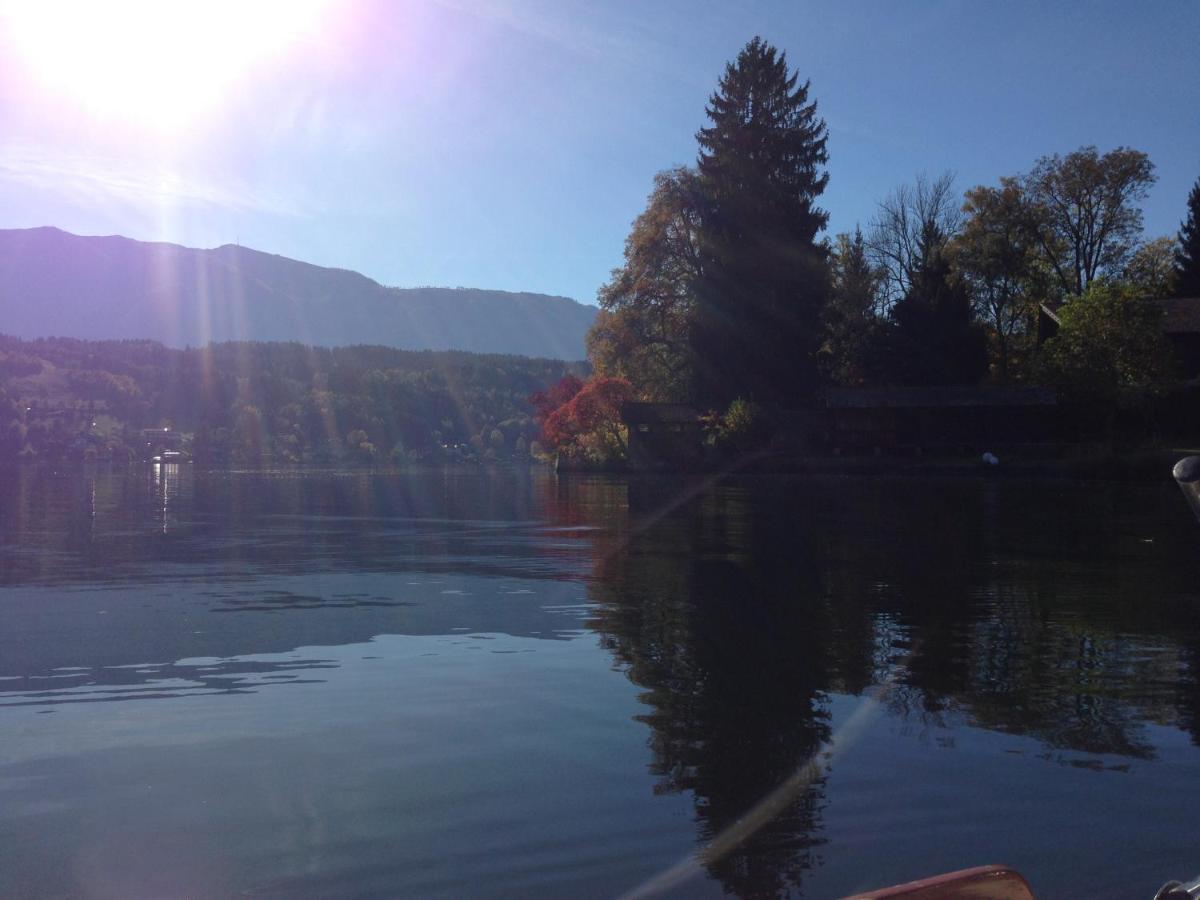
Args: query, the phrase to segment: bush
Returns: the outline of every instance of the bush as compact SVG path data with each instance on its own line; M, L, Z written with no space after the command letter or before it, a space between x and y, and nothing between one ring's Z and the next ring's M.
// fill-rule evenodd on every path
M1067 302L1059 311L1060 327L1058 332L1043 348L1041 356L1042 375L1071 401L1093 405L1112 406L1128 393L1144 391L1162 381L1169 369L1170 352L1162 335L1163 310L1158 304L1143 298L1130 285L1097 280L1081 295Z
M770 418L763 407L741 398L735 398L723 414L710 414L704 421L709 443L721 449L742 452L762 447L767 443L773 430Z

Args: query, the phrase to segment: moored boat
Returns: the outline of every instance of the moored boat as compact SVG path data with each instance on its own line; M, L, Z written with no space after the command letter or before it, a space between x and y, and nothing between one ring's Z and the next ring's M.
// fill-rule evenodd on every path
M1196 516L1200 520L1200 456L1189 456L1178 461L1173 468L1173 475L1183 492Z
M988 865L943 874L928 878L854 895L845 900L936 900L1034 900L1034 896L1028 884L1020 874L1010 868L1000 865Z

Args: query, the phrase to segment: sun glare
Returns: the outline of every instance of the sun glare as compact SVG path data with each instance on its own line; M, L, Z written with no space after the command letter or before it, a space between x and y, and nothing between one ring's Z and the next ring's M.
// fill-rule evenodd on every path
M83 108L90 115L103 120L124 119L154 130L175 130L197 119L235 92L260 63L266 62L314 31L329 0L207 0L203 3L161 0L0 0L0 22L23 62L22 69L31 82Z

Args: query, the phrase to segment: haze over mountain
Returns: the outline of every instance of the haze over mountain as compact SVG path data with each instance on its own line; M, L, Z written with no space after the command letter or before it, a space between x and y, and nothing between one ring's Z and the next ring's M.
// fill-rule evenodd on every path
M322 346L374 344L417 350L452 349L578 360L585 356L584 337L595 316L595 308L564 297L474 289L424 288L389 288L353 271L326 268L234 245L199 250L166 243L146 243L119 236L85 237L47 227L0 231L0 332L26 338L56 336L95 339L149 338L176 347L228 340L293 341Z

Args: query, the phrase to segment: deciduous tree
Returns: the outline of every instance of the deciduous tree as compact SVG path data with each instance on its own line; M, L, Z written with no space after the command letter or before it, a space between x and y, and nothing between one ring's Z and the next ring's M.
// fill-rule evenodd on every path
M1010 360L1014 343L1027 334L1036 318L1036 304L1046 293L1045 268L1040 264L1038 239L1019 182L1013 178L1003 178L999 188L980 186L967 191L963 208L966 218L961 234L953 242L952 255L955 268L967 284L976 313L988 327L994 352L997 379L1004 383L1010 378Z
M1122 273L1123 279L1132 286L1143 296L1151 298L1162 298L1172 296L1175 289L1176 272L1174 266L1177 243L1173 236L1163 236L1141 244L1131 255Z
M900 300L909 292L918 272L923 269L928 259L958 233L962 222L960 203L954 189L954 173L946 172L931 181L925 174L918 175L912 185L901 185L881 202L870 227L867 244L873 261L882 273L882 295L887 307Z
M688 338L694 306L694 283L699 274L699 188L695 171L682 167L659 173L645 211L636 219L625 244L624 263L599 291L600 312L588 336L589 356L597 372L628 380L638 395L652 401L677 401L685 399L692 382Z
M1152 385L1167 371L1170 357L1162 333L1163 308L1127 284L1098 279L1079 297L1062 307L1059 314L1061 324L1057 333L1042 349L1048 377L1071 399L1110 408L1123 391Z
M1145 153L1122 146L1102 155L1091 145L1064 156L1054 155L1041 158L1022 182L1041 248L1063 295L1082 295L1092 281L1102 275L1117 276L1140 240L1143 216L1137 202L1143 200L1156 179L1153 164Z
M544 390L536 392L529 397L529 403L534 409L534 420L541 428L552 413L567 403L582 389L584 382L572 373L568 373L557 382Z
M542 442L545 447L563 456L598 461L605 461L624 458L627 447L627 436L620 414L622 404L632 399L633 393L630 384L624 380L601 375L590 378L570 400L556 409L546 418L542 431Z

